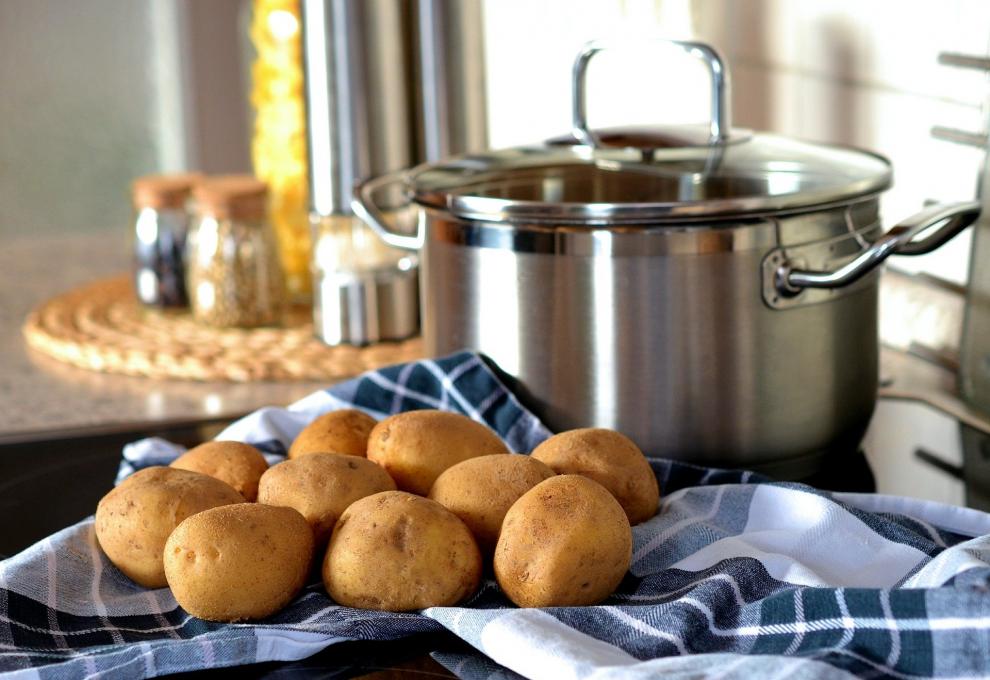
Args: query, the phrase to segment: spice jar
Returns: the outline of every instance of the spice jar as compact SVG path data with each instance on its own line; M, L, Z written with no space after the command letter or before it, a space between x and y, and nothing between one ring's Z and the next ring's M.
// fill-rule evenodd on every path
M184 249L191 217L188 208L190 193L194 184L202 178L197 174L177 174L173 175L151 175L138 178L132 183L132 199L135 212L134 247L134 283L136 294L142 304L157 307L184 307L189 304L185 282Z
M197 204L197 215L188 237L187 252L187 284L193 316L199 321L216 326L250 327L277 324L281 319L285 298L284 283L275 236L267 218L268 185L252 177L242 176L226 176L205 180L195 187L194 194Z

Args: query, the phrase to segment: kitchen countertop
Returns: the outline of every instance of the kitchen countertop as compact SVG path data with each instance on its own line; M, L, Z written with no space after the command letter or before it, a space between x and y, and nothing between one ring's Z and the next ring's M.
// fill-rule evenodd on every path
M232 419L266 405L285 405L327 385L315 382L272 382L246 383L166 381L92 372L62 364L27 347L20 332L26 315L37 305L58 294L95 279L127 271L130 265L126 245L117 233L96 235L88 234L5 237L0 254L0 444L92 434L187 425L207 420L215 421Z
M187 425L209 421L231 420L265 405L286 405L328 385L318 382L275 382L241 383L158 380L92 372L63 364L26 347L20 330L30 310L55 295L95 279L129 270L126 244L115 234L82 234L40 237L27 235L6 239L0 254L0 444ZM884 348L881 354L882 397L917 400L951 414L972 427L990 432L990 419L969 407L958 396L956 375L938 366L900 350Z

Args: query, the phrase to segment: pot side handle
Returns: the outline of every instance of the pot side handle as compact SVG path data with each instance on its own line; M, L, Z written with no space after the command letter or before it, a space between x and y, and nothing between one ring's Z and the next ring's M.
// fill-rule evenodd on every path
M921 255L932 251L944 244L978 219L980 212L980 203L975 201L934 205L900 222L851 261L833 271L817 271L796 269L786 262L778 267L775 276L775 285L781 296L794 297L807 288L832 289L849 285L873 270L891 255ZM939 224L944 223L933 232L919 239L923 234Z
M354 214L366 223L386 244L399 249L417 251L422 247L424 240L422 221L417 221L417 231L414 235L406 234L393 230L389 225L388 217L375 201L374 196L377 191L396 184L405 184L406 179L405 171L399 171L360 181L354 186L351 207ZM409 205L408 201L404 206L396 206L405 207Z

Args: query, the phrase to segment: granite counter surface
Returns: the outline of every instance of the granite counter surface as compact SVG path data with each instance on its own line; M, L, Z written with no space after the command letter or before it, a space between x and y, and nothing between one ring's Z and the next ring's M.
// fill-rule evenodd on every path
M76 435L138 430L219 420L232 419L266 405L285 405L328 385L314 382L265 382L249 384L148 379L92 372L65 365L28 348L20 332L25 318L32 309L53 296L96 279L127 271L130 263L126 248L117 237L94 235L4 237L0 250L0 444Z

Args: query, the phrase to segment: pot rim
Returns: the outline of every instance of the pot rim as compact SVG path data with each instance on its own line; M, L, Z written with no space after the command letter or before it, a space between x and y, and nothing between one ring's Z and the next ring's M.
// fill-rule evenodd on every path
M482 223L490 228L504 230L552 232L562 230L578 232L630 232L653 231L658 233L688 231L732 230L748 225L762 223L776 219L823 212L841 208L849 208L870 201L878 200L884 189L865 189L861 192L841 199L828 200L825 196L820 202L790 207L783 205L771 208L749 205L747 210L727 210L722 214L666 212L655 218L646 212L630 213L623 218L588 218L546 215L531 217L525 213L500 216L492 212L479 214L460 210L457 202L438 203L423 197L414 197L413 201L418 207L448 215L462 222Z

